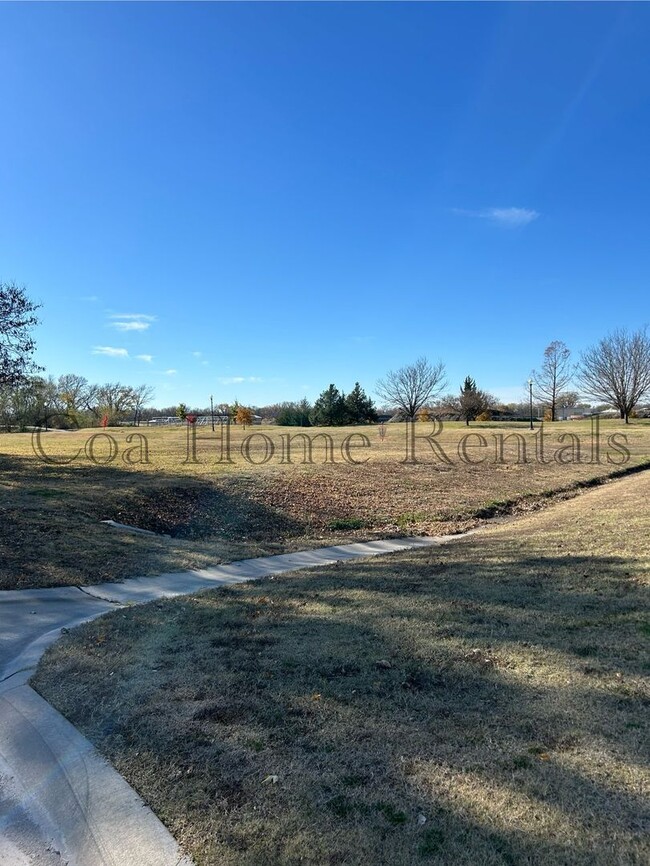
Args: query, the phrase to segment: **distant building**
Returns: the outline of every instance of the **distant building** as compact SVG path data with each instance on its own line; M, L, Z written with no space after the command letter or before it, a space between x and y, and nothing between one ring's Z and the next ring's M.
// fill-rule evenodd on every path
M213 420L215 424L235 423L228 414L215 413L214 416L207 414L195 416L195 422L196 426L204 426L211 425ZM146 425L153 426L175 426L182 425L186 423L185 419L174 416L166 416L149 419ZM252 419L252 423L258 425L262 423L262 416L253 414Z

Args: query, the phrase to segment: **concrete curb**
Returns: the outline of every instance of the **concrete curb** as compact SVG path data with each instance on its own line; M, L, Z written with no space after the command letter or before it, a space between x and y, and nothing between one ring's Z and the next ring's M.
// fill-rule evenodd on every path
M170 833L120 775L97 752L83 736L26 683L46 648L65 630L102 615L117 606L137 604L337 562L442 544L460 536L423 537L356 543L242 561L203 570L166 574L80 588L72 587L0 592L0 610L7 625L0 637L0 663L4 668L0 681L0 866L27 866L33 864L79 866L191 866L191 860L184 857Z
M101 758L92 745L67 721L26 684L0 693L0 743L3 764L10 769L12 781L20 791L19 810L28 815L32 813L43 837L49 840L48 848L71 866L124 866L132 863L141 866L178 866L192 862L183 858L175 841L159 820L117 772ZM20 850L22 841L18 832L11 841ZM12 823L10 813L7 822L9 831Z

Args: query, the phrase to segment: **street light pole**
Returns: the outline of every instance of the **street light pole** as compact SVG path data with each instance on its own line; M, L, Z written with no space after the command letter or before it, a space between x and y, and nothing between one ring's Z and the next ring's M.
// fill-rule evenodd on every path
M214 419L213 398L213 395L210 395L211 417L211 422L212 432L216 431L215 430Z
M528 382L529 388L529 396L530 418L530 429L532 430L534 429L533 418L533 380L529 378Z

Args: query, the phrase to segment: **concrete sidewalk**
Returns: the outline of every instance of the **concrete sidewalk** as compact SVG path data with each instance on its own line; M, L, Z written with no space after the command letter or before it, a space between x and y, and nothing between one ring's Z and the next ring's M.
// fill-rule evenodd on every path
M0 866L178 866L188 864L171 835L118 773L103 760L89 742L53 708L29 687L28 680L46 648L66 630L123 605L136 604L341 561L440 544L459 536L409 538L351 544L241 561L208 569L141 578L80 588L74 587L0 592L0 819Z

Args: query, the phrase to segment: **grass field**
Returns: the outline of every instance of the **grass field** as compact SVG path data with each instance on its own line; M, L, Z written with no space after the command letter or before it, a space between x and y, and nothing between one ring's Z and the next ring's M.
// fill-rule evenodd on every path
M478 866L533 864L647 864L650 860L649 687L650 473L645 472L597 488L536 513L487 527L442 547L325 568L113 613L63 637L45 656L32 684L97 745L152 807L201 866L258 866L262 864L464 864Z
M524 426L448 424L429 441L415 440L415 463L407 462L406 424L388 424L381 439L377 427L304 430L314 438L312 464L304 464L300 439L294 440L288 454L286 437L302 432L294 428L231 428L231 463L218 461L223 443L219 429L198 428L196 444L189 443L184 429L120 428L105 431L51 432L42 435L39 446L30 434L0 434L0 588L88 583L204 566L239 558L357 539L409 534L447 533L464 530L495 514L537 507L549 495L650 461L650 422L631 423L602 422L597 439L601 451L594 452L590 422L547 424L543 452L539 454L539 439ZM100 523L106 518L167 534L169 538L130 535ZM415 431L420 438L432 431L432 425L419 424Z

